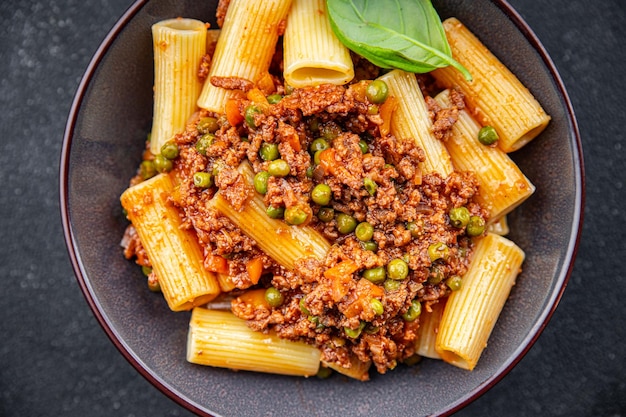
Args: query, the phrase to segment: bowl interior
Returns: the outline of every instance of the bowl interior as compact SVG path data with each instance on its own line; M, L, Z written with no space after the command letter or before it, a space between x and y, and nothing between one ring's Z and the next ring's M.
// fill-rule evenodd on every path
M510 238L525 250L528 259L476 369L472 373L432 360L424 360L413 368L401 367L385 375L372 374L372 381L364 384L337 375L325 381L215 369L188 364L184 357L189 313L171 313L161 297L147 291L139 268L123 258L119 243L126 224L118 199L138 165L145 137L151 126L153 82L151 24L175 16L192 17L215 24L214 11L216 2L151 0L137 2L118 23L97 52L81 84L68 122L61 164L61 203L67 243L78 280L98 320L124 356L147 378L170 397L198 414L234 416L283 415L374 415L383 416L447 414L467 403L495 383L521 358L541 331L559 300L570 273L580 227L583 186L580 141L569 101L555 69L536 39L509 5L490 1L434 1L442 18L456 16L474 31L529 88L553 118L548 128L528 146L511 155L537 188L536 193L510 216Z

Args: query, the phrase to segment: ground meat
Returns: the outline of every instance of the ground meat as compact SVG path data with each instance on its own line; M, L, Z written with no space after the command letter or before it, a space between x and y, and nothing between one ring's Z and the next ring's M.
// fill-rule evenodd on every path
M211 84L216 87L220 87L229 90L240 90L246 92L250 90L254 87L254 83L251 81L244 78L232 76L226 77L216 76L212 76L210 79Z

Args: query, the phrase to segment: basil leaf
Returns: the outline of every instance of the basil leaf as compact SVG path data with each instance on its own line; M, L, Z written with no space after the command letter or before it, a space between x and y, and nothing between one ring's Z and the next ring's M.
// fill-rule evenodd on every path
M331 26L338 39L351 50L367 59L374 64L383 68L396 68L415 73L423 73L451 65L459 70L467 80L471 80L471 74L462 65L452 58L450 48L440 19L430 0L388 0L384 2L371 0L327 0L326 5Z

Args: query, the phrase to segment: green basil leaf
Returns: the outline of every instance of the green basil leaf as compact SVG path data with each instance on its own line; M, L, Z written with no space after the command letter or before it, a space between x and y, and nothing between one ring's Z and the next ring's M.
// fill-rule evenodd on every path
M471 80L471 74L462 65L452 58L450 48L440 19L430 0L388 0L384 2L371 0L327 0L326 5L331 26L338 39L351 50L369 60L374 64L383 68L396 68L415 73L423 73L451 65L459 70L467 80Z

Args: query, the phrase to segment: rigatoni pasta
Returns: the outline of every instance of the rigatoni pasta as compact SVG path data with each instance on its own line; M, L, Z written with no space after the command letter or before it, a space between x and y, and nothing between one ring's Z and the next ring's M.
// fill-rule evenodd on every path
M535 187L522 172L512 159L499 148L484 145L479 142L478 137L481 127L466 110L462 109L458 111L458 119L452 128L450 137L445 141L445 146L449 153L456 169L463 171L472 171L476 176L480 185L479 193L476 198L489 213L488 221L493 222L505 215L527 199L535 191ZM450 95L450 90L444 90L435 97L436 101L444 108L451 106Z
M244 321L229 312L207 309L198 307L193 309L189 325L187 352L187 361L197 364L241 370L300 376L311 376L316 374L320 365L320 351L309 344L302 342L295 342L283 339L272 333L266 334L251 330Z
M181 213L169 199L175 187L173 179L167 174L160 174L152 178L127 189L121 196L121 203L127 212L127 216L135 228L147 253L153 268L158 277L161 290L170 308L174 311L189 310L195 306L207 303L220 293L220 287L214 274L203 267L203 252L193 231L182 227Z
M294 0L288 16L289 25L287 25L284 36L284 77L287 84L296 88L327 83L338 84L345 84L352 80L354 76L353 63L348 49L337 39L330 26L326 12L325 0Z
M159 154L162 146L183 130L189 117L196 110L196 103L203 85L197 76L198 67L206 51L207 27L203 22L193 19L176 18L158 22L152 26L155 78L153 120L150 149L153 154Z
M463 288L451 294L446 304L436 339L436 349L444 361L465 369L473 370L487 344L488 339L520 271L525 255L523 251L511 241L499 235L488 234L478 240L469 269L463 278Z
M425 174L435 172L445 177L453 171L453 166L448 153L443 143L435 138L432 132L432 124L424 98L417 81L414 75L400 70L393 70L378 78L388 84L391 95L397 99L397 108L392 117L391 124L391 132L401 140L413 140L425 151L426 159L422 165L422 170Z
M213 61L208 77L204 83L201 94L198 100L198 106L206 110L223 113L225 104L229 97L234 93L230 90L216 86L211 83L211 77L238 77L254 84L267 72L279 37L280 25L285 19L291 5L291 0L269 0L260 2L252 0L232 0L213 56Z
M463 92L472 115L483 126L493 126L499 134L498 146L505 152L512 152L522 147L543 131L549 122L550 118L532 94L507 67L503 65L493 53L464 25L457 18L448 18L443 24L453 57L471 72L473 79L469 82L456 70L451 67L437 69L431 73L438 82L447 88L459 87Z

